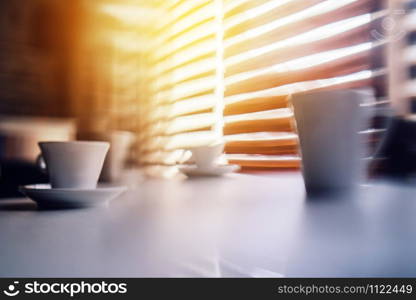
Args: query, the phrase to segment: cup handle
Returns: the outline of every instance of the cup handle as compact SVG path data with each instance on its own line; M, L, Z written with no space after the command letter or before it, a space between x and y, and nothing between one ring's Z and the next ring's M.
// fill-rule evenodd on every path
M38 168L39 168L42 173L47 174L47 167L44 159L42 155L40 154L39 154L36 159L36 164Z

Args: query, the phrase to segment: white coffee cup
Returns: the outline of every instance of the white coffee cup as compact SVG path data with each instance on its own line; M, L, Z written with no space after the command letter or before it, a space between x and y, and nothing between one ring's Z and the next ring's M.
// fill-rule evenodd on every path
M89 189L95 189L98 181L109 146L109 142L85 141L70 141L66 142L40 142L39 146L41 150L41 157L45 162L47 171L49 175L52 188L66 188ZM38 158L38 163L42 160Z
M362 179L364 167L363 159L364 153L364 144L359 132L364 127L366 111L360 106L370 95L356 90L335 90L296 95L292 99L302 159L302 169L307 193L350 190Z
M224 142L218 142L213 144L195 147L191 149L190 149L192 153L192 157L194 160L198 168L204 169L208 169L214 167L223 152L224 148Z

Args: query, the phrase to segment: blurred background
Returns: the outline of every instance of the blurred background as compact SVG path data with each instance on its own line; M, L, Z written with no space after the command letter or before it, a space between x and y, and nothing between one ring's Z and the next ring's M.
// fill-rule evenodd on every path
M184 149L222 139L226 141L225 151L229 162L241 165L243 171L298 169L300 164L289 97L295 93L326 89L357 88L371 90L374 99L365 105L373 110L372 121L364 131L370 145L376 145L384 134L390 117L397 117L395 125L405 137L402 142L406 144L413 133L412 110L416 109L413 101L416 52L413 45L416 41L416 18L414 1L402 0L174 0L75 0L67 1L45 0L0 0L0 139L1 191L6 195L15 193L16 185L48 180L34 166L40 140L96 139L113 142L104 177L110 181L119 177L120 168L141 168L146 175L161 177L171 177L178 173L174 166L184 161ZM377 153L395 153L397 141L393 141ZM405 162L412 161L413 150L408 150Z

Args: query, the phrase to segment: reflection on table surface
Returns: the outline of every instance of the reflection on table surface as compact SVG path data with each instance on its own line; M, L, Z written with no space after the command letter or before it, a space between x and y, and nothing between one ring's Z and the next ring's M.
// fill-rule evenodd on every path
M300 172L289 172L268 176L234 174L224 178L205 178L182 181L152 180L142 181L105 208L41 211L27 198L0 200L0 276L87 276L107 277L163 276L230 277L239 276L262 277L301 276L416 276L416 270L416 202L413 197L416 187L385 181L363 186L356 193L348 195L330 195L306 199Z

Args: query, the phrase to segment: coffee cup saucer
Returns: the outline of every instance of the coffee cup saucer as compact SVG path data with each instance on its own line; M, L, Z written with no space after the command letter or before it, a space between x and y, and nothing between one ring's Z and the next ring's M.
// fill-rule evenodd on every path
M186 175L190 177L193 176L221 176L230 173L238 171L240 168L240 166L235 164L217 164L207 167L202 168L197 166L196 164L191 164L193 165L183 165L179 166L179 170Z
M39 207L46 208L65 208L88 207L92 207L104 205L115 198L121 195L127 188L123 186L116 186L100 185L95 189L58 188L51 188L51 184L33 184L19 187L20 192L37 203Z

